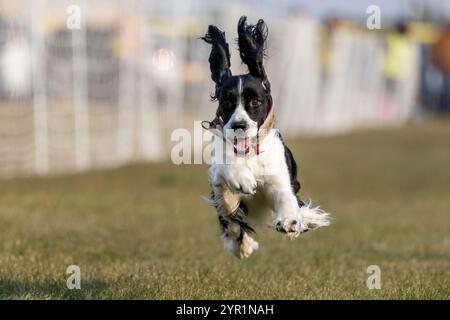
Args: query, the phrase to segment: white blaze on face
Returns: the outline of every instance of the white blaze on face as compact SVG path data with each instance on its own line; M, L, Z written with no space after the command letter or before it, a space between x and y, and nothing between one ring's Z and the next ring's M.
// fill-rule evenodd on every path
M239 75L238 82L238 105L242 105L241 106L245 103L242 100L242 90L243 92L242 85L242 79Z
M238 152L244 151L249 148L251 139L256 137L258 128L257 127L257 122L253 121L249 116L245 108L245 103L243 93L242 79L240 76L238 79L238 89L237 106L234 112L227 123L224 126L226 138L233 143ZM246 131L238 130L234 131L232 128L233 124L237 122L244 122L248 125L248 129Z

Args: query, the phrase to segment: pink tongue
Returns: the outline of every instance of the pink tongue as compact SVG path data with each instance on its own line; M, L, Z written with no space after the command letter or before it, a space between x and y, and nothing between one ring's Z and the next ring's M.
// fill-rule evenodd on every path
M246 151L248 149L249 145L249 138L247 137L243 138L238 138L235 144L235 147L237 151Z

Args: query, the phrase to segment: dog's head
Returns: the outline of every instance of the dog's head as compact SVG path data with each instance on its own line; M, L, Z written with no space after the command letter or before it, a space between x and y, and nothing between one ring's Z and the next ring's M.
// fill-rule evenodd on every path
M248 67L248 74L242 75L232 75L230 68L230 58L229 47L226 41L224 32L220 31L217 27L210 25L206 34L202 39L213 46L209 59L212 80L216 83L215 92L211 98L218 100L219 104L216 115L223 121L225 137L234 145L235 152L244 153L248 152L252 143L257 136L259 128L264 122L272 106L272 99L270 91L270 83L267 77L263 64L264 53L268 31L265 22L260 19L256 25L247 25L245 15L238 21L238 45L241 59Z

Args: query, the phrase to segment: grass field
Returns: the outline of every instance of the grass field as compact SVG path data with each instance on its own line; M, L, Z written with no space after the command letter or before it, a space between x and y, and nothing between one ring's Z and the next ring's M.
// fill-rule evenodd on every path
M450 122L442 122L397 129L364 132L337 137L294 140L289 143L300 164L301 196L331 212L334 218L331 226L292 240L268 228L258 228L257 232L260 248L250 259L241 261L225 252L219 239L219 230L214 212L199 196L209 193L206 176L207 166L176 166L168 164L135 165L113 170L70 176L0 181L0 298L7 299L137 299L255 299L375 299L450 299ZM81 290L67 290L65 269L73 263L81 267ZM377 265L381 268L382 290L369 290L366 286L368 265Z

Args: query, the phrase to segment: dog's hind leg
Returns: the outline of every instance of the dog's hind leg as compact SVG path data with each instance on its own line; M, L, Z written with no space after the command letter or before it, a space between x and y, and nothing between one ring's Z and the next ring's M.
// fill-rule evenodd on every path
M209 180L212 192L210 199L204 199L214 206L217 212L221 230L221 237L224 244L224 247L240 259L249 257L254 251L258 249L258 244L249 234L254 231L244 220L247 213L245 207L241 202L241 195L233 192L218 177L216 170L218 166L211 166L209 170Z
M237 257L241 259L249 257L254 251L258 249L259 245L248 233L253 231L253 229L243 222L239 220L234 219L230 216L226 217L219 215L219 221L221 229L221 237L224 244L224 247Z
M244 220L247 213L244 205L240 201L240 196L223 187L213 187L212 202L217 212L221 230L221 237L225 248L240 259L249 257L254 251L258 249L258 243L249 235L254 231Z

